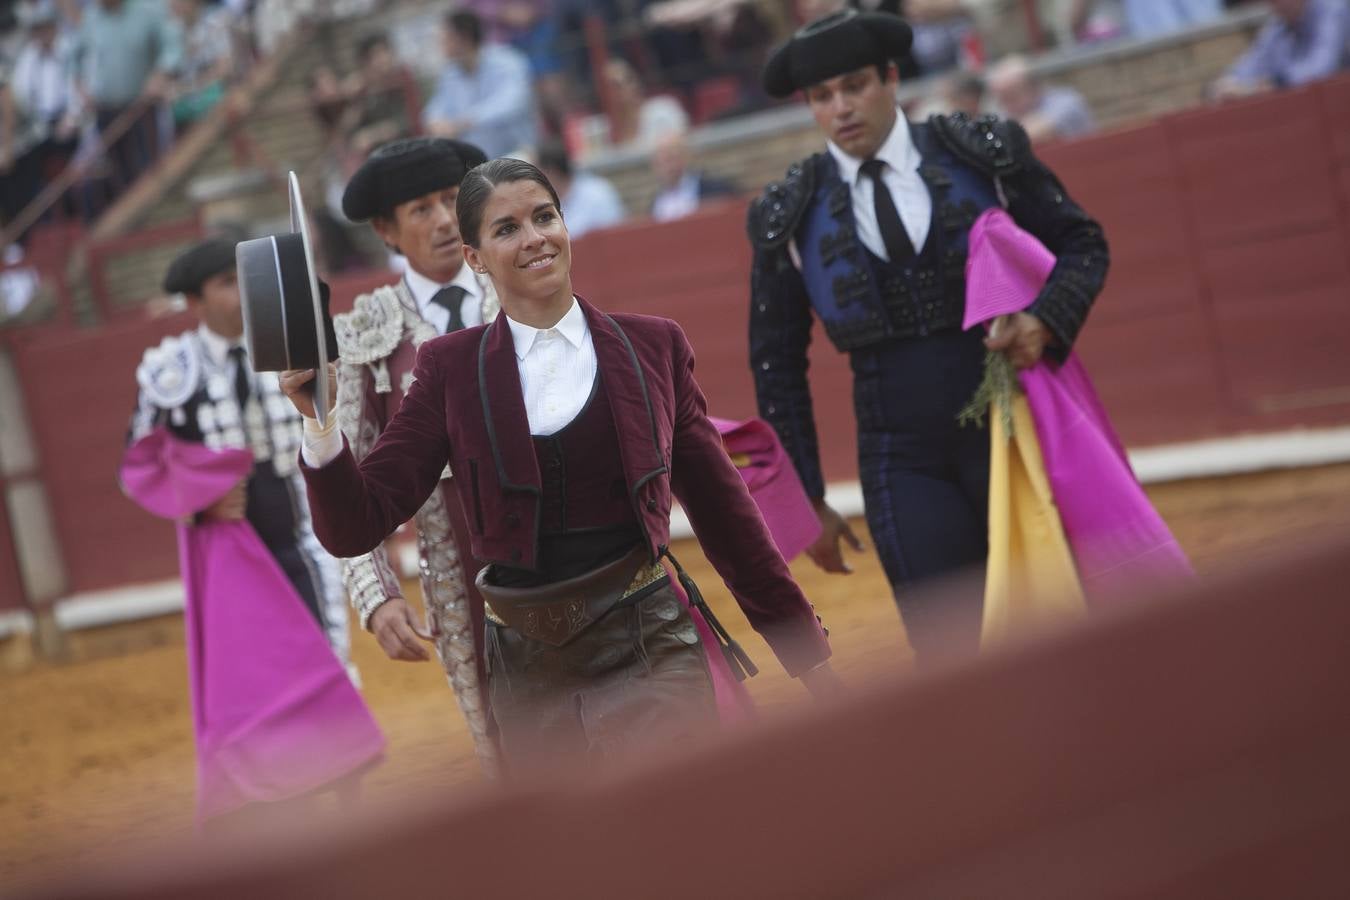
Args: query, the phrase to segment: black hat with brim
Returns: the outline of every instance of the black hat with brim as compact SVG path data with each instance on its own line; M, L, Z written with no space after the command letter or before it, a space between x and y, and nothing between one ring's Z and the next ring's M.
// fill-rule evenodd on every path
M318 280L304 207L296 174L288 176L292 233L239 242L236 249L239 285L244 324L244 338L251 364L257 372L270 372L297 369L316 369L314 384L316 414L320 424L327 424L329 389L326 373L329 360L336 357L336 341L327 307L327 294Z
M868 66L881 65L907 57L912 44L912 29L901 17L885 13L861 13L850 9L830 15L807 24L770 55L762 75L763 87L772 96L782 98L818 83Z
M166 271L162 284L163 290L170 294L200 295L204 284L211 277L233 269L235 265L235 245L233 241L218 237L205 239L176 256Z
M398 205L428 194L458 186L470 169L487 161L485 153L475 145L452 139L437 137L419 137L392 141L377 148L353 175L343 193L342 208L345 216L353 222L365 221L387 213Z

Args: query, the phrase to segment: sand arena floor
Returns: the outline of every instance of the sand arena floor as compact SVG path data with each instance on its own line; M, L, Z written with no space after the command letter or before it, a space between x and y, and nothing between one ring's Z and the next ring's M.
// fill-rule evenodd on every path
M73 634L74 663L25 663L20 646L0 644L0 719L0 895L31 884L45 872L120 853L142 842L191 830L194 772L181 618L174 616ZM1159 485L1149 493L1202 573L1219 570L1226 561L1278 554L1287 543L1350 526L1350 465ZM469 740L438 665L389 662L368 635L355 634L355 657L364 677L366 697L389 741L385 762L366 779L366 797L378 800L406 791L451 793L478 775ZM892 601L874 555L858 557L854 576L825 576L804 560L792 567L830 629L838 671L855 683L881 668L905 667L909 655ZM693 543L675 548L723 619L764 670L749 684L766 715L803 697L803 691L777 668L767 647L754 635Z

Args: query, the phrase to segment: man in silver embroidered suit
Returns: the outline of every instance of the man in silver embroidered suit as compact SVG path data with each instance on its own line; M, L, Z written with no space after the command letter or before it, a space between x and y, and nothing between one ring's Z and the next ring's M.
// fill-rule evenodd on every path
M328 642L355 682L357 676L349 661L348 620L335 560L320 546L313 533L304 485L299 477L297 462L302 420L280 390L277 373L254 373L243 340L243 320L237 283L234 241L212 237L186 250L171 263L162 285L167 292L184 294L201 322L197 328L164 338L158 346L147 349L136 372L139 391L127 438L129 446L161 426L177 438L214 449L243 448L253 452L254 470L225 497L196 514L196 522L247 519L325 632Z
M396 283L357 297L352 311L334 318L339 350L337 409L340 426L357 460L371 450L411 384L418 347L431 337L492 321L499 308L489 279L481 279L464 263L455 209L459 186L468 170L486 160L481 150L467 143L441 138L411 138L380 146L353 176L343 195L343 211L351 221L368 221L386 245L407 259L406 275ZM416 662L430 658L422 642L432 641L472 733L481 762L490 775L497 771L497 756L482 688L485 680L475 638L483 632L482 602L470 602L478 566L472 559L462 507L447 469L438 488L415 516L426 627L404 597L386 548L342 562L343 578L363 628L372 632L390 659Z

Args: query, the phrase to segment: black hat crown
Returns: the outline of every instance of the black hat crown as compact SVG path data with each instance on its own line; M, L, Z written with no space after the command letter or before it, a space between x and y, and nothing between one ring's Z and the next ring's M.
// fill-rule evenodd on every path
M235 248L246 344L253 369L260 372L315 368L319 374L314 381L316 413L321 424L326 423L328 404L328 382L326 371L329 360L336 357L336 341L327 307L327 290L318 280L304 207L297 177L293 171L288 178L292 232L241 242Z
M912 29L901 17L886 13L861 13L850 9L825 16L805 25L770 55L763 72L762 81L766 91L774 97L788 97L798 90L858 69L905 58L912 46Z

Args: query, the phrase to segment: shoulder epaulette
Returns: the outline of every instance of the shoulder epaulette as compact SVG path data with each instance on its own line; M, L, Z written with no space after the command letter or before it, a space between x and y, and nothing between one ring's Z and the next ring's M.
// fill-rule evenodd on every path
M762 194L751 203L748 216L747 228L751 243L765 249L773 249L786 244L796 230L814 189L816 155L789 166L784 178L767 185Z
M350 312L334 316L334 325L340 358L344 363L367 364L387 358L397 347L403 336L405 323L402 304L395 287L383 286L369 293L358 296Z
M960 159L993 177L1002 177L1016 174L1031 157L1030 141L1022 127L1015 122L990 115L973 118L962 113L950 115L937 115L930 117L929 122L934 132L946 147Z
M191 336L192 331L179 335L166 337L156 346L147 349L136 371L137 383L147 399L154 405L163 409L174 409L185 403L196 391L201 379L201 358Z

